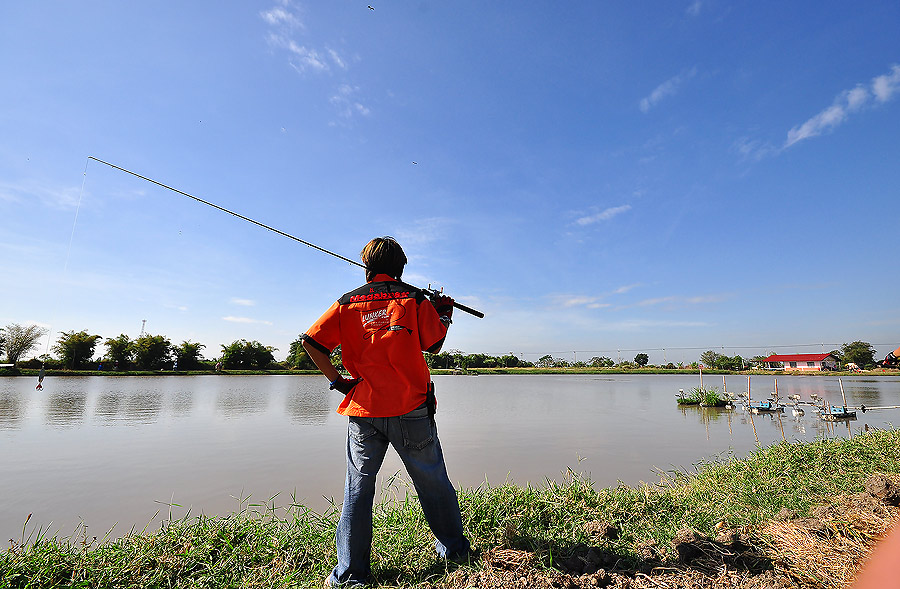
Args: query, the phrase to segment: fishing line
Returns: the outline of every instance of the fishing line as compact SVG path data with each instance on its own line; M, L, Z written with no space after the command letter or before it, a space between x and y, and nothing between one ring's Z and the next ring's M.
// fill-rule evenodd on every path
M273 227L183 191L132 171L122 167L89 155L87 160L93 160L110 167L134 176L184 196L221 211L290 239L351 264L365 269L365 265L361 263L326 249L292 235ZM481 318L485 317L483 313L454 301L453 306L463 311ZM441 293L430 289L419 289L433 295ZM86 162L85 175L87 167Z
M63 275L63 281L66 278L68 265L70 259L71 251L79 213L83 197L86 181L86 176L88 161L86 161L85 167L83 173L83 179L78 201L77 204L71 232L64 264ZM48 329L48 337L45 354L49 354L49 348L52 337L52 325Z

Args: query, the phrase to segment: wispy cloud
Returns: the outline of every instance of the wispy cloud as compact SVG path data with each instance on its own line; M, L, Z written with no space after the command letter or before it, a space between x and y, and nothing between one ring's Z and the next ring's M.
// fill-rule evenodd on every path
M639 283L633 283L635 284L626 285L619 287L613 291L616 294L624 294L642 285Z
M415 246L410 249L416 249L426 244L434 242L442 239L447 235L449 228L453 223L452 219L445 217L436 217L419 218L410 224L406 224L403 228L398 230L395 236L400 243L404 245L409 244Z
M735 151L739 153L743 159L761 160L769 156L778 154L781 150L769 142L753 139L747 137L743 137L734 142L733 146Z
M854 88L841 92L835 99L833 103L800 125L796 126L789 130L783 148L789 147L803 140L818 136L832 130L845 122L850 115L872 104L877 105L883 104L894 98L900 91L900 65L893 65L887 74L874 77L869 84L859 84Z
M619 287L610 292L597 295L558 294L551 297L552 303L557 306L566 308L575 307L584 307L594 309L611 307L612 303L605 302L605 299L612 295L619 295L624 294L641 285L639 284L632 284Z
M648 329L653 329L673 327L709 327L709 322L697 321L654 320L642 319L630 319L608 324L606 327L611 330L626 331L640 331Z
M289 29L303 28L303 24L298 15L290 10L291 7L289 2L281 2L282 6L277 6L261 12L260 15L270 26Z
M690 16L694 17L698 16L703 6L702 0L695 0L689 4L685 12Z
M576 220L577 225L585 226L604 221L609 220L620 214L626 212L632 208L631 205L622 205L620 206L608 208L595 214L581 217Z
M61 210L74 209L78 203L81 189L74 187L66 187L62 188L45 186L36 184L28 184L16 185L0 183L0 201L19 203L37 200L42 204L50 208Z
M716 294L712 295L704 295L684 297L682 296L669 296L645 299L636 303L636 306L642 307L655 306L668 303L675 305L693 305L708 304L722 302L731 298L731 295L723 294Z
M645 113L655 106L666 97L676 94L681 86L687 81L695 76L697 72L696 66L667 80L659 85L646 97L642 99L639 104L640 110Z
M274 324L270 321L260 320L244 317L226 316L221 319L229 322L245 324L258 324L270 326Z
M344 59L334 50L329 48L327 51L330 57L336 66L342 69L347 69L347 65Z
M244 306L255 306L256 302L250 299L236 298L230 299L230 303L237 305Z
M347 69L347 62L337 51L331 48L318 49L298 42L296 36L298 31L302 32L306 28L290 1L284 0L280 5L261 12L260 17L271 27L266 38L270 46L287 52L289 56L289 65L299 73L304 73L308 71L319 72L325 72L330 70L331 66L335 66L341 69Z
M370 109L361 103L356 97L359 91L358 87L343 84L338 89L337 93L329 100L338 110L338 115L345 119L350 119L357 115L367 116L371 113Z
M575 307L584 307L592 309L609 307L612 304L602 302L602 297L596 296L570 295L558 295L553 297L554 303L558 306L566 308Z

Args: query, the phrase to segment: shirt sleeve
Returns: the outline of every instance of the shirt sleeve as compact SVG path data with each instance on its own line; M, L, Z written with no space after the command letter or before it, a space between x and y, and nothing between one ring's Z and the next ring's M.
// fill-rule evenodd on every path
M426 299L419 304L418 309L418 330L420 339L421 349L427 352L432 353L438 350L442 347L447 331L447 327L441 322L437 313L430 301Z
M301 337L304 341L309 341L316 347L325 353L330 354L340 343L340 321L339 304L336 300L329 308Z

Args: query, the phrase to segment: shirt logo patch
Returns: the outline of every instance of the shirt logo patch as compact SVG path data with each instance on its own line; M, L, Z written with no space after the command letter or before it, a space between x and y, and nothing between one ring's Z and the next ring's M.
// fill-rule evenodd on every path
M365 337L368 338L380 331L394 331L408 329L400 325L395 324L406 314L406 307L394 304L386 307L375 309L370 309L360 312L360 317Z

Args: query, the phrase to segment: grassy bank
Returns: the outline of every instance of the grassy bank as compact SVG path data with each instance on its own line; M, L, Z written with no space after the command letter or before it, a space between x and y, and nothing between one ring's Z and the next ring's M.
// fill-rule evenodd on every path
M394 482L376 513L373 566L380 587L449 587L504 586L503 577L511 570L517 586L540 587L563 586L578 587L593 583L579 564L592 560L631 578L631 587L643 587L641 580L656 571L707 578L714 573L686 565L675 540L686 528L711 538L727 529L741 532L744 544L753 544L757 560L775 567L791 559L766 530L779 514L783 518L788 509L801 518L834 496L861 492L868 476L875 472L900 474L900 431L875 431L847 440L825 440L810 444L782 443L757 451L744 460L724 459L700 465L695 473L669 473L659 485L595 489L590 480L570 472L564 483L549 482L541 486L487 485L459 492L465 525L479 556L468 565L448 566L434 558L431 538L417 502L402 484ZM225 517L193 517L167 522L158 531L132 534L108 543L92 537L48 538L27 530L0 555L0 587L318 587L334 563L333 535L338 513L334 509L320 515L295 504L285 509L247 503L239 512Z

